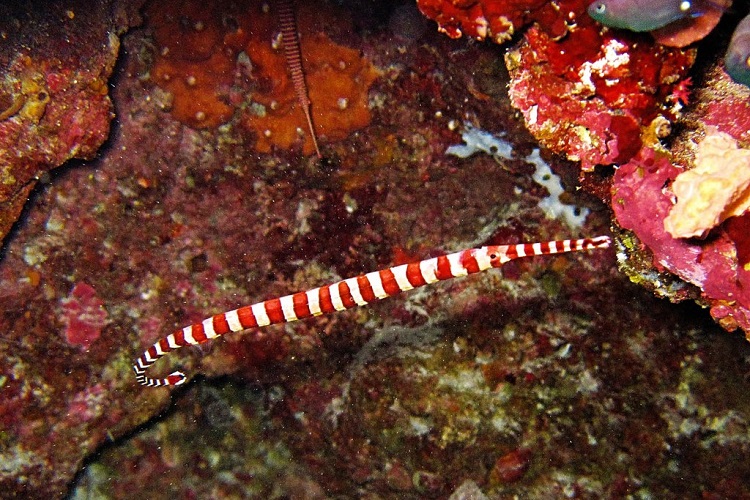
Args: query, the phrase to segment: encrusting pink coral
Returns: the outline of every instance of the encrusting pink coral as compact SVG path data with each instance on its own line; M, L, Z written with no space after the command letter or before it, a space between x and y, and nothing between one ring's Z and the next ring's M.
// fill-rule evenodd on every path
M735 240L731 239L727 231L718 231L715 237L702 241L691 239L674 238L665 231L663 222L672 208L671 194L663 188L678 176L681 169L673 165L667 155L657 152L650 148L643 148L636 157L616 170L613 181L612 205L618 224L636 235L639 242L649 249L652 255L654 268L658 270L666 270L700 289L701 301L709 307L711 315L722 327L729 331L741 328L746 332L750 332L750 272L743 267L745 263L738 260L740 253ZM664 290L663 283L652 283L675 302L684 300L684 294L676 290ZM644 278L631 274L631 279L644 283ZM740 221L745 217L735 217L726 222ZM739 228L742 232L747 233L747 229Z
M66 324L65 337L68 343L87 349L100 337L102 329L106 322L108 314L101 299L97 296L96 291L92 286L84 282L79 282L73 288L69 296L61 300L62 312L62 322Z
M671 189L677 200L664 221L664 229L676 238L703 237L711 229L730 217L740 215L750 209L750 150L739 148L736 140L727 134L712 130L698 146L695 159L695 168L680 173L673 182Z

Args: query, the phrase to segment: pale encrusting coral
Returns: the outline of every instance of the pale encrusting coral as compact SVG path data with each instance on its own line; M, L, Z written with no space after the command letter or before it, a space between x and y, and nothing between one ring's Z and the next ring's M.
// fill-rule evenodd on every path
M726 133L710 133L697 145L693 168L678 174L669 188L677 200L664 221L665 230L677 238L705 237L707 232L730 217L742 215L750 208L750 150L739 148L736 140Z

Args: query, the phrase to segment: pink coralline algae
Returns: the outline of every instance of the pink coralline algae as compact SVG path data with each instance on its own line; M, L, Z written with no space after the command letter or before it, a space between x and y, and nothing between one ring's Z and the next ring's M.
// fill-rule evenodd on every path
M659 155L649 148L644 148L637 157L619 168L615 173L612 197L612 206L620 226L634 232L640 241L652 252L655 266L669 271L701 289L701 300L710 306L712 316L726 329L733 330L738 327L750 332L750 273L737 258L738 253L734 242L727 231L718 231L714 237L705 241L699 241L673 238L664 228L664 221L673 206L672 193L664 187L669 185L683 169L674 166L666 156Z
M73 287L69 296L61 300L62 316L61 320L66 326L64 334L68 343L88 349L92 343L100 337L102 329L106 323L107 313L103 302L97 295L93 287L81 281Z
M694 53L655 46L634 38L609 33L601 35L591 27L571 31L564 40L557 41L536 26L528 31L521 46L505 56L511 74L510 97L514 106L521 110L528 128L545 146L580 162L583 170L592 170L596 165L626 162L639 150L643 133L660 114L669 114L663 106L676 84L685 78L694 58Z
M525 32L521 43L506 55L506 63L511 75L510 93L511 103L523 114L527 127L543 145L580 163L584 171L592 170L598 164L625 163L638 151L644 134L654 135L653 128L674 116L674 112L667 103L675 85L684 80L694 61L695 51L660 47L640 36L624 32L605 32L585 13L589 1L573 0L558 2L516 2L502 1L452 2L423 0L418 3L423 13L437 21L441 30L454 37L464 34L480 39L489 38L499 43L507 40L511 34L533 21L537 23Z

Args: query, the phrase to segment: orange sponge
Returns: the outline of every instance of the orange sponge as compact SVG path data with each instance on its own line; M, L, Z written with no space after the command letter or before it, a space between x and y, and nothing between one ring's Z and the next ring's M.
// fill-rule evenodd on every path
M250 0L230 2L201 2L197 0L184 0L180 2L152 2L146 10L156 43L156 52L152 72L153 81L172 95L171 113L178 121L195 128L214 128L231 119L239 103L230 100L230 93L236 77L238 55L244 51L251 62L251 85L253 90L247 97L251 104L239 119L239 123L257 138L256 149L261 152L268 152L274 147L287 148L300 143L304 154L312 153L313 148L303 111L298 104L292 81L289 75L277 26L276 14L265 2ZM347 17L330 6L297 5L297 13L303 62L315 128L322 141L340 140L353 131L369 124L371 117L368 106L368 89L379 73L359 51L336 43L322 29L334 18L338 32L347 32Z
M229 91L234 80L235 61L248 36L242 25L248 22L248 2L225 2L204 2L197 0L184 0L177 2L151 2L146 11L149 26L153 29L156 51L152 72L153 81L172 95L171 112L176 119L194 128L213 128L225 122L232 116L234 109L229 100Z
M368 104L368 89L379 73L358 51L335 43L324 33L317 30L324 22L326 16L340 20L342 15L332 12L323 12L308 5L299 6L297 13L304 70L308 87L315 130L323 142L342 139L354 130L367 126L371 119ZM304 155L312 153L314 148L312 140L309 136L303 111L297 101L292 81L287 72L282 47L273 36L251 36L246 51L254 65L268 80L268 85L259 89L253 96L253 100L263 106L259 109L254 107L243 120L243 125L255 132L258 138L257 149L262 152L269 152L272 146L288 148L297 142L301 143Z

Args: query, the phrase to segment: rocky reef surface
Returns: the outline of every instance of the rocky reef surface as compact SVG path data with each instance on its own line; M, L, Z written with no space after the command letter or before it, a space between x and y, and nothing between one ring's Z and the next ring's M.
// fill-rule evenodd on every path
M303 50L311 50L311 72L322 71L338 98L321 110L338 129L321 127L322 163L312 155L304 119L289 93L273 29L253 39L248 11L271 27L274 4L235 2L199 9L196 2L115 3L94 12L10 9L3 36L38 38L44 22L70 36L85 18L89 32L108 35L79 49L96 55L69 59L76 75L100 74L104 85L91 99L106 116L80 104L60 106L97 122L81 128L106 141L93 160L64 165L38 178L22 217L5 242L0 268L0 486L10 497L141 498L322 498L334 496L367 498L648 497L740 497L750 495L750 402L746 389L750 350L743 336L725 333L694 303L674 305L654 297L616 270L618 258L673 298L699 298L703 291L652 267L647 238L615 228L621 246L613 250L511 261L503 269L438 284L351 311L241 334L172 353L151 369L158 374L180 367L195 378L175 391L137 386L130 366L143 349L171 331L214 313L367 272L472 246L607 234L611 223L610 188L627 170L593 166L604 161L640 162L642 172L662 172L653 119L677 120L674 96L695 58L694 49L640 49L651 62L666 59L671 79L657 71L638 114L616 110L614 93L595 105L598 130L628 131L572 162L539 145L572 157L557 138L594 129L564 121L556 138L536 137L527 108L517 112L519 75L525 75L527 96L547 96L565 111L564 92L529 88L541 60L506 68L506 61L524 61L524 44L539 43L551 50L571 27L551 11L520 22L541 21L508 53L497 45L444 37L411 3L323 2L314 12L298 11ZM712 107L732 105L711 96L732 84L716 69L694 77L697 103L684 118L696 131L709 124L743 141L740 125ZM76 131L72 126L29 128L31 108L4 116L0 126L24 128L40 142ZM579 23L617 53L620 42L581 17ZM22 51L21 41L5 60L6 83ZM24 159L36 153L20 144L2 149ZM46 50L46 57L62 61L67 45ZM52 94L37 123L54 118ZM669 150L676 162L685 137ZM558 75L554 89L574 89ZM338 120L336 114L358 113L358 120ZM634 89L641 76L632 76L622 88ZM343 22L324 22L330 10ZM112 100L116 120L107 127ZM589 62L597 72L598 48ZM317 97L310 80L314 117ZM725 125L706 116L725 116Z

